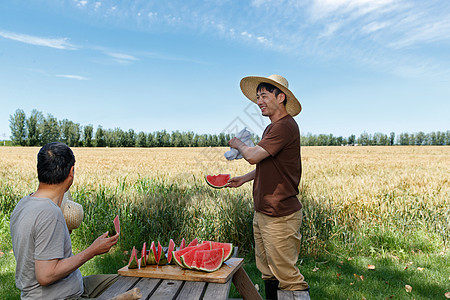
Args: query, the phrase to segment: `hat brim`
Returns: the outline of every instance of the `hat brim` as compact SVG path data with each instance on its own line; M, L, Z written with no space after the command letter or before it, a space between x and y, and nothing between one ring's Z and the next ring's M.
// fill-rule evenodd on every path
M268 83L273 85L280 89L286 96L287 101L286 102L286 111L292 116L296 116L301 112L302 108L300 103L293 93L287 88L278 82L266 77L253 76L249 76L243 78L240 82L240 88L243 93L247 98L255 103L257 102L256 93L257 86L261 83Z

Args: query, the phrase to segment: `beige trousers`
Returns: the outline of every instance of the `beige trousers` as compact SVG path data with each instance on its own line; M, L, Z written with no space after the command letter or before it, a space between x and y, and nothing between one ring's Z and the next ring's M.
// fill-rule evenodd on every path
M304 290L308 288L308 284L304 281L304 277L300 272L296 264L299 256L300 248L301 235L299 230L302 222L302 209L290 215L281 217L272 217L255 211L253 222L255 245L256 266L261 271L263 280L279 280L279 289L286 290Z

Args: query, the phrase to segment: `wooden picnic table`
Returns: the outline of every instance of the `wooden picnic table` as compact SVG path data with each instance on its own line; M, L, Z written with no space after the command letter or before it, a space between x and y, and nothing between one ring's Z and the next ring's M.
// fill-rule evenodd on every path
M186 274L181 277L173 277L178 279L171 279L167 272L160 272L161 276L157 275L159 273L152 273L152 278L147 277L149 274L141 274L137 273L133 276L120 276L118 280L107 289L98 299L108 299L128 291L134 288L139 288L142 295L142 299L159 300L173 299L188 300L217 300L228 299L231 283L233 283L243 299L257 300L262 299L243 267L243 258L232 258L231 264L236 265L229 277L226 277L225 281L208 278L202 278L203 274L199 274L199 276L193 277L188 272L201 272L186 270ZM128 274L126 269L118 273ZM159 276L164 278L155 278Z

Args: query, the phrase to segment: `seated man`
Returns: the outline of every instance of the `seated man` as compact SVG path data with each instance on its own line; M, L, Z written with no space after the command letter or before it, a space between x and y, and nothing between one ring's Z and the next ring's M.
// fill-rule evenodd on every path
M16 206L10 218L10 228L14 253L16 261L16 272L15 277L16 285L21 291L21 299L64 299L96 296L116 280L117 275L94 275L83 278L78 268L86 262L97 255L106 253L118 242L119 234L108 238L108 233L104 233L99 237L86 249L74 256L72 252L71 239L64 217L60 208L64 194L73 183L75 158L71 149L63 143L49 143L41 148L37 157L37 168L39 183L38 189L33 193L21 199ZM96 295L89 294L94 291Z

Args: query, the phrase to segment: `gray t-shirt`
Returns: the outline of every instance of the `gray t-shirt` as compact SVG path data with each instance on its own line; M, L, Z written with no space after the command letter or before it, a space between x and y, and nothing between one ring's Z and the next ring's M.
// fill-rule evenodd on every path
M60 208L52 200L45 198L38 198L27 196L19 201L11 215L10 222L10 228L14 253L16 261L16 273L15 277L16 285L21 291L21 299L62 299L81 295L83 291L83 283L81 272L77 269L66 277L59 280L48 286L41 286L38 282L35 275L35 260L42 260L63 259L73 256L70 235L64 217Z

